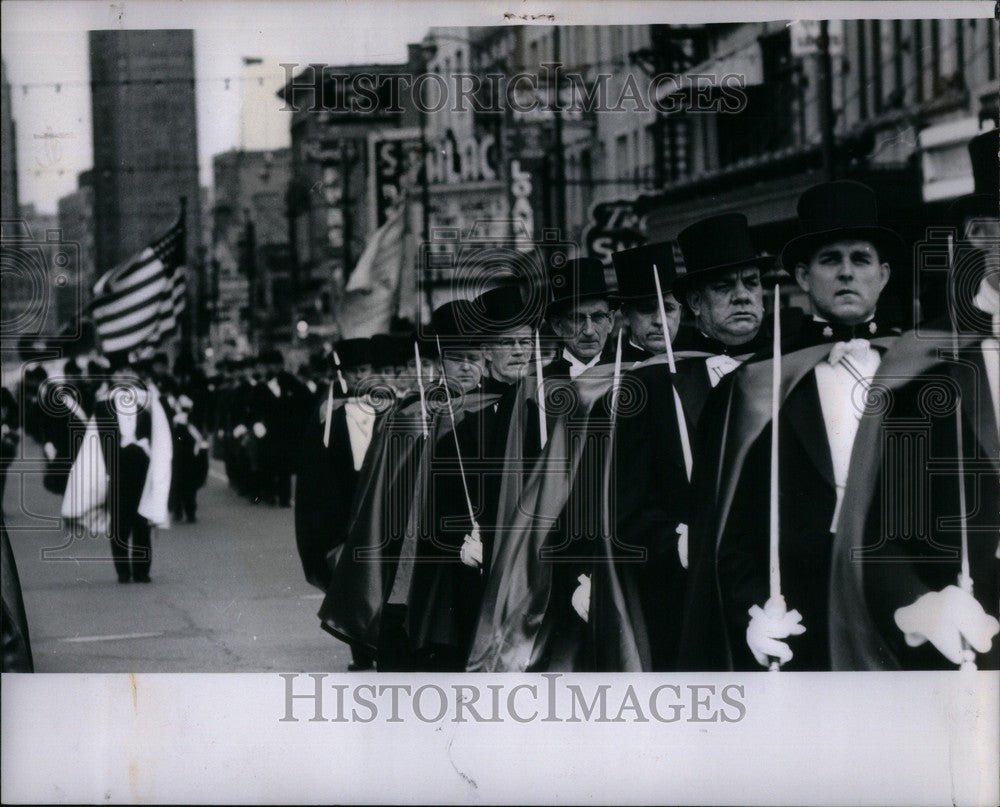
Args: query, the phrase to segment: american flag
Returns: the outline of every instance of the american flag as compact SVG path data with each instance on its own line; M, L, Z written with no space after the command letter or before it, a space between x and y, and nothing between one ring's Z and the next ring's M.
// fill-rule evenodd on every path
M175 328L186 303L185 243L183 215L166 234L151 243L132 258L102 275L95 284L91 309L97 333L105 353L112 353L155 345Z

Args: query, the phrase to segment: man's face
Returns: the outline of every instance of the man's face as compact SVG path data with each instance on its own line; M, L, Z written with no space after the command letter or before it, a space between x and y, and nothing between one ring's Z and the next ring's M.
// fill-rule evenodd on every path
M346 383L350 392L356 392L361 382L372 374L372 365L368 363L342 369L342 373Z
M699 329L706 335L728 345L740 345L756 337L763 318L763 301L760 274L758 268L748 267L718 275L688 292L688 303L696 319Z
M483 352L488 362L490 375L496 380L506 383L513 383L529 371L534 343L533 330L526 325L505 332L489 343L483 344Z
M815 313L831 322L848 325L860 324L873 317L879 297L889 278L889 265L881 261L873 243L862 240L842 240L825 245L818 250L808 264L800 263L796 266L796 279L799 285L809 296Z
M485 369L485 362L482 350L478 348L449 348L445 347L442 354L444 374L449 382L460 386L463 392L468 392L474 389L479 384Z
M608 302L603 299L581 301L565 312L553 316L551 320L552 328L562 340L565 347L578 359L585 362L589 361L601 353L612 328L613 320Z
M654 354L666 353L666 347L658 304L655 297L624 305L622 310L629 327L631 340L638 346ZM681 312L679 304L670 292L663 295L663 305L667 320L671 343L675 338L679 328Z

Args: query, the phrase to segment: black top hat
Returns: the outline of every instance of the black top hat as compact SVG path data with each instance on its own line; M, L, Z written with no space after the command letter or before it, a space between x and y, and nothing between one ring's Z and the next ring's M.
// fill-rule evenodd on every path
M430 329L434 337L440 338L443 347L450 345L454 347L478 344L480 337L474 305L470 300L458 299L443 304L433 311L431 318Z
M787 243L782 252L781 259L786 271L793 272L797 263L808 263L821 246L838 240L855 239L872 241L878 251L880 260L895 264L904 253L903 241L895 232L878 224L876 195L872 189L861 183L848 180L839 180L816 185L806 190L798 200L797 211L801 234Z
M1000 130L995 128L974 136L968 144L974 182L974 193L956 199L949 208L949 216L953 226L961 230L967 218L980 217L997 217L1000 213L1000 167L998 167L998 149L1000 149Z
M566 260L556 265L555 261L548 261L548 285L550 297L546 312L547 316L566 310L574 304L584 300L599 299L608 299L609 295L605 278L604 266L598 258L586 257Z
M372 363L371 346L369 338L342 339L336 346L336 353L339 360L341 369L352 369L364 365Z
M376 368L395 367L397 360L398 348L393 337L387 334L374 334L370 340L370 353L372 366Z
M652 272L655 264L663 293L671 292L677 273L672 244L668 241L640 246L611 255L618 286L617 292L611 297L619 302L629 302L656 297L656 287Z
M481 336L486 338L525 326L536 327L541 318L538 305L526 304L518 287L508 285L498 287L484 293L472 301L472 326Z
M723 272L746 267L754 267L764 270L772 266L776 259L772 256L759 256L754 249L750 237L747 219L742 213L730 212L702 219L682 230L678 236L678 242L687 270L673 281L675 294L684 294L693 286Z

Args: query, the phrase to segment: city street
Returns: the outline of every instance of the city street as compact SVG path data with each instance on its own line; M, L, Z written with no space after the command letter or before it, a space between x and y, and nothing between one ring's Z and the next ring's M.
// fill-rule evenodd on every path
M198 523L184 523L153 533L152 584L118 584L105 541L83 540L65 547L62 530L45 524L59 509L59 499L42 488L41 475L17 473L27 467L38 467L39 446L29 441L25 448L29 459L12 465L4 498L4 512L22 584L36 671L46 673L340 671L345 670L350 656L348 647L321 630L316 614L323 595L305 582L295 545L292 510L249 504L228 488L220 463L215 462L199 498Z

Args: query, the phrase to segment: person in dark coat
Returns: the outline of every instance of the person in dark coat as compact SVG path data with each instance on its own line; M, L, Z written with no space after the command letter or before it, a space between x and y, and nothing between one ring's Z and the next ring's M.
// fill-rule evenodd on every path
M46 379L39 391L39 402L43 451L47 465L43 483L47 490L61 496L65 491L69 473L78 452L83 435L95 405L95 388L75 359L65 361L61 375Z
M259 466L261 494L266 502L284 507L291 507L291 479L299 442L302 411L308 398L307 390L293 375L284 369L284 360L280 351L270 350L260 355L261 363L265 369L265 381L256 386L253 403L254 419L251 431L260 442L261 457Z
M144 487L153 451L153 402L148 386L142 382L126 355L118 354L108 357L112 364L110 389L107 396L96 402L94 416L101 440L108 477L108 504L112 555L119 583L149 583L152 550L150 522L139 511Z
M723 426L729 435L719 479L717 508L717 579L732 666L748 670L770 666L775 659L788 670L822 671L831 669L828 625L832 546L846 486L851 452L861 411L857 397L870 388L884 350L896 337L877 319L877 308L893 265L899 266L904 252L898 235L878 224L875 195L867 186L848 180L817 185L804 193L797 204L801 233L784 247L781 260L810 299L812 317L793 338L782 343L782 396L779 420L779 557L781 598L772 597L769 572L771 433L770 410L772 363L767 355L747 363L733 373L729 414Z
M598 507L603 510L601 521L609 531L595 542L591 578L583 578L573 596L573 605L588 622L588 667L600 671L665 671L673 668L684 600L684 572L678 553L678 526L686 521L688 482L679 430L687 427L677 421L672 382L667 364L653 363L641 377L634 371L624 373L622 385L640 391L630 404L612 408L610 396L596 403L590 419L595 433L602 427L610 437L606 487ZM659 242L612 255L618 283L617 298L628 327L622 335L622 369L627 369L629 360L645 361L662 355L676 337L680 323L680 306L672 292L677 273L671 244ZM654 272L659 279L667 325L662 322Z
M998 607L1000 600L1000 487L997 483L1000 467L1000 278L996 248L1000 235L1000 179L995 168L999 133L994 129L974 137L969 144L976 191L955 201L949 209L953 243L948 264L947 312L902 337L886 354L880 369L889 405L866 414L859 429L848 492L852 505L836 538L834 576L831 587L831 650L835 670L950 669L973 662L981 669L997 669L1000 662ZM963 527L967 552L963 559ZM919 491L916 501L908 491Z
M503 472L510 410L499 407L503 396L530 370L539 313L526 305L519 290L510 286L493 289L473 300L467 327L479 335L487 373L479 389L496 402L466 412L454 433L449 430L433 447L431 461L431 489L426 506L433 508L429 521L434 539L420 546L428 561L416 564L409 602L410 633L420 670L463 671L478 620L485 578L489 573L494 540L503 540L497 535L496 512ZM476 521L470 520L469 505Z
M307 581L329 595L332 578L330 559L347 538L357 498L357 484L375 428L376 408L365 395L366 382L372 375L371 343L368 338L341 340L337 347L338 364L333 362L327 392L307 418L299 454L295 516L296 543ZM373 655L349 637L333 633L349 643L352 651L351 671L373 667ZM323 626L329 630L329 622L323 621Z

